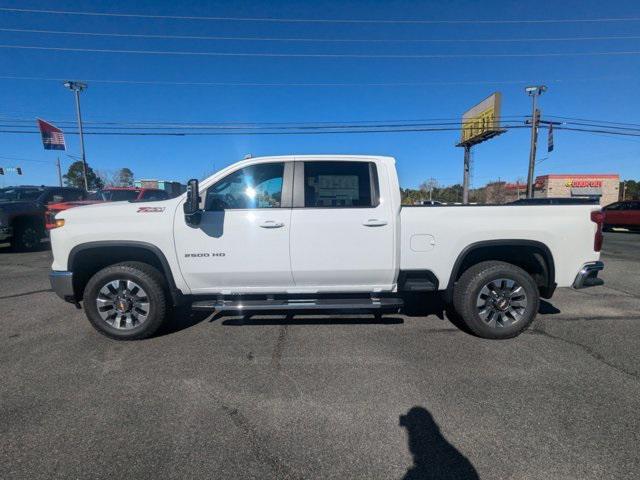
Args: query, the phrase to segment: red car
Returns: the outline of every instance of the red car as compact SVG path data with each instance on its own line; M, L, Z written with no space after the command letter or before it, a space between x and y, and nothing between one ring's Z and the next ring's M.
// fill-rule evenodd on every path
M604 229L610 229L613 227L620 227L627 228L631 230L640 230L640 200L629 200L627 201L622 201L611 204L603 208L604 218Z
M157 189L130 187L108 187L92 193L87 196L87 200L71 201L52 204L48 204L45 216L45 225L47 229L55 228L55 215L61 211L74 207L106 202L125 201L135 201L144 200L148 201L159 200L165 200L169 198L167 191Z

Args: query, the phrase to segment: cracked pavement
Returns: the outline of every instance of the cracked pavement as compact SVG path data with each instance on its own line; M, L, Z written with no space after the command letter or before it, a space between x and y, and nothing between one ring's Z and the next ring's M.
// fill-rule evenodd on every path
M537 321L524 335L509 341L489 341L470 337L436 314L389 315L376 322L372 316L239 317L178 313L173 329L156 338L132 343L114 342L95 333L81 311L59 300L48 288L49 251L19 255L0 250L0 478L244 478L267 479L345 478L380 479L400 478L569 479L636 478L640 467L640 234L606 233L603 257L605 286L581 291L559 290L551 301L543 303Z

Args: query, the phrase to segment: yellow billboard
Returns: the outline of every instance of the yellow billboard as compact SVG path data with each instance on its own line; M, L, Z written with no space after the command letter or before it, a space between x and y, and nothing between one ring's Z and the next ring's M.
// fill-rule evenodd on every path
M503 132L500 128L501 96L501 92L496 92L491 95L464 113L462 119L461 145L466 144L471 145L481 142Z

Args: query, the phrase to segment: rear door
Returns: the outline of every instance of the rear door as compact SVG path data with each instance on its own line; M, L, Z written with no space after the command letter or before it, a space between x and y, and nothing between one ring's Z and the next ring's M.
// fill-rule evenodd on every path
M394 266L394 220L391 205L381 199L379 175L380 166L373 161L329 160L295 162L294 196L291 225L291 264L295 287L301 291L363 291L386 290L392 287L395 275Z

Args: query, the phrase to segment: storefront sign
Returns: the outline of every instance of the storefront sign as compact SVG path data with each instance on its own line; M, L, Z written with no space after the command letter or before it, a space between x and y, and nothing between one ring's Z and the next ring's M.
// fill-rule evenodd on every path
M570 179L566 181L565 186L571 188L585 188L589 187L596 188L602 188L602 184L603 184L602 180L580 179Z

